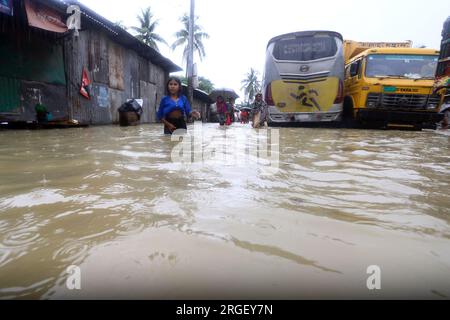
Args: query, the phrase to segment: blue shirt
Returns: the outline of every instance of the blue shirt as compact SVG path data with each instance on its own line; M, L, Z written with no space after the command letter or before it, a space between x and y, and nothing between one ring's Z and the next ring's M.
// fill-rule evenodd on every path
M188 117L191 113L191 107L188 100L186 96L182 95L177 99L179 100L175 101L169 96L165 96L161 101L159 109L157 113L158 120L162 120L163 119L174 110L180 110Z

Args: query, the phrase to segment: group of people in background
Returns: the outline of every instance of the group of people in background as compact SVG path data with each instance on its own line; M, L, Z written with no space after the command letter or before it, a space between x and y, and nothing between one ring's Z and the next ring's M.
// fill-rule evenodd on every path
M192 110L188 100L182 93L182 87L180 79L172 77L167 82L166 91L166 95L161 101L157 114L158 120L164 124L164 134L172 134L178 129L187 129L186 119L191 117L198 119L201 117L199 112ZM251 119L253 128L259 128L263 126L267 126L268 116L268 105L263 101L261 93L257 93L250 110L241 112L241 122L248 123ZM229 126L239 118L235 112L234 99L225 100L223 96L218 96L213 107L217 113L218 120L221 126Z
M249 123L251 120L253 128L259 128L262 126L267 126L268 118L268 107L262 97L262 93L257 93L254 101L250 109L244 109L238 113L238 117L235 112L236 112L233 99L228 99L228 102L226 102L223 96L218 96L214 105L213 104L213 109L217 114L218 121L220 124L220 126L229 126L238 119L243 124Z
M223 96L218 96L215 103L214 108L215 109L217 113L217 117L220 124L220 126L231 125L236 120L235 115L234 100L230 99L229 98L227 103Z
M171 134L178 129L187 129L186 119L191 117L198 119L201 117L200 113L192 110L188 100L182 93L182 87L180 79L171 76L166 86L167 94L161 101L157 115L158 119L164 124L164 134ZM251 120L253 128L259 128L267 125L269 112L268 111L268 106L264 100L261 93L257 93L251 108L240 112L240 117L236 116L234 104L234 100L229 98L227 103L223 96L218 96L216 102L213 106L217 114L220 126L230 125L240 118L241 123L249 123ZM444 119L441 124L442 129L449 129L450 107L446 103L441 111L445 114ZM36 109L39 118L48 120L48 113L42 105L42 109Z

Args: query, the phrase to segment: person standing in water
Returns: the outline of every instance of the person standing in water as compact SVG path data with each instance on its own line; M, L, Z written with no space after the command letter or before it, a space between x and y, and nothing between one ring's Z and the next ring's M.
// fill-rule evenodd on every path
M258 128L265 125L268 120L268 105L263 101L262 97L262 93L257 93L255 97L255 100L252 106L252 112L253 128Z
M187 97L182 94L182 87L180 79L174 77L170 77L167 83L166 90L167 88L167 96L163 97L156 117L164 124L164 134L171 134L178 129L187 129L186 118L193 117L199 120L200 116L199 111L192 111Z
M216 100L217 112L218 121L219 121L221 127L223 127L225 124L227 116L228 111L228 107L223 97L222 96L218 96Z
M232 123L236 122L235 107L235 100L233 98L229 98L228 101L228 107L229 113L231 120Z

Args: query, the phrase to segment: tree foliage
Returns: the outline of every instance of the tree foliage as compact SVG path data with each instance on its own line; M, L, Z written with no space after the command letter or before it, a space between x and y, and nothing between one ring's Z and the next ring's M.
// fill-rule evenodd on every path
M245 78L241 82L242 85L241 90L244 90L246 101L253 101L256 94L258 92L261 90L261 83L259 79L259 72L251 68L249 72L247 73Z
M173 51L180 46L184 46L183 55L183 61L187 61L188 52L189 46L188 47L189 39L189 25L190 17L185 13L180 19L183 25L182 29L175 33L176 40L171 47ZM203 31L203 29L197 22L198 18L196 15L194 26L194 53L197 53L201 61L206 55L205 47L203 41L205 39L209 39L210 35Z
M158 25L158 20L154 19L154 15L151 11L151 7L141 10L141 14L137 16L140 23L140 27L132 27L133 30L137 32L136 38L143 42L147 45L158 51L160 50L157 44L159 42L167 45L167 42L159 35L155 31Z

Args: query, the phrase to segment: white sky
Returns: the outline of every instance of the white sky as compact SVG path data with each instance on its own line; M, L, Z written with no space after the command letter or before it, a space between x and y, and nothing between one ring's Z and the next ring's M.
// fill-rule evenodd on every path
M262 73L264 66L266 43L273 37L283 33L307 30L330 30L340 32L345 39L361 41L381 41L392 42L412 40L414 46L425 45L430 48L439 49L443 24L445 20L450 14L450 0L374 0L370 1L354 0L277 0L273 1L263 0L196 0L196 13L199 17L199 23L210 36L209 40L204 41L207 57L201 62L196 54L195 59L198 65L198 74L211 80L216 87L231 87L243 97L241 90L241 82L251 67ZM136 17L140 9L151 5L152 11L159 22L158 33L171 45L175 40L174 33L182 27L179 17L189 12L190 0L81 0L81 2L112 22L121 21L128 27L138 25ZM173 51L163 44L159 44L161 53L183 68L181 48Z

